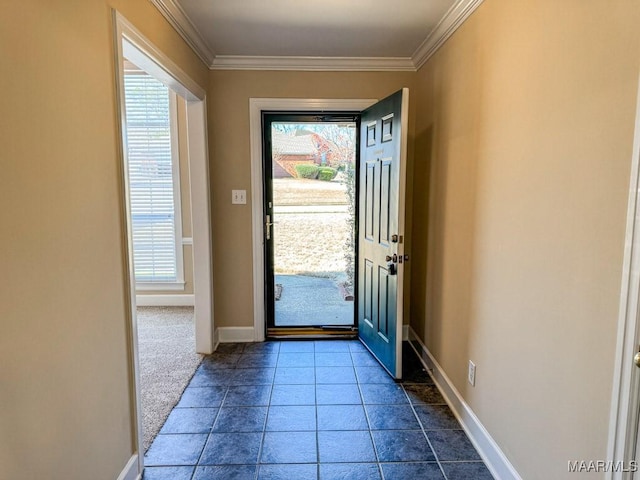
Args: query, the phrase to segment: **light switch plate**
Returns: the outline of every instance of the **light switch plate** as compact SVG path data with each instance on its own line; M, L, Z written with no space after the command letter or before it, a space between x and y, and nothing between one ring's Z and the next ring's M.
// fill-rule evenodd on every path
M247 203L246 196L246 190L232 190L232 204L245 204Z
M476 367L475 363L470 360L469 359L468 372L468 382L471 386L475 386L476 376Z

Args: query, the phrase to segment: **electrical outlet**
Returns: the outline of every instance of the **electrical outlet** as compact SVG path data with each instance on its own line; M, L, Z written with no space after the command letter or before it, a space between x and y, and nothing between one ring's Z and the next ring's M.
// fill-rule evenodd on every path
M468 382L473 386L475 386L476 366L471 360L469 360L468 371Z
M245 204L247 203L246 196L246 190L232 190L232 204Z

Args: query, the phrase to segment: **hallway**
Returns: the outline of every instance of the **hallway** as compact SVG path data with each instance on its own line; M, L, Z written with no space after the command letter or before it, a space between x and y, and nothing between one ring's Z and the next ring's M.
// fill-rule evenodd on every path
M299 480L313 479L390 480L417 478L428 480L493 479L408 343L404 345L404 381L395 383L358 341L338 340L288 341L247 344L221 344L215 353L206 357L146 455L144 480L214 480L218 479Z

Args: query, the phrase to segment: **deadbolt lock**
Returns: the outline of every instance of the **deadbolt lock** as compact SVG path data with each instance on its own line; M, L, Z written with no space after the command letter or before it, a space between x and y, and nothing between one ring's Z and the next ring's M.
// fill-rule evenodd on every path
M397 272L397 267L396 265L398 261L398 256L397 254L393 254L393 256L389 255L386 255L385 258L387 265L389 275L395 275Z

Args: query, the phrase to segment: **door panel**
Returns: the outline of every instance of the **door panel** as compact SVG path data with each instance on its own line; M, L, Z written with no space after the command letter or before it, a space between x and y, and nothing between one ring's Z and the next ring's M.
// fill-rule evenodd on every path
M364 305L363 314L363 319L367 326L373 328L372 317L373 319L373 297L374 299L373 290L374 286L373 279L373 270L374 268L373 263L367 260L364 267L364 281L360 283L363 287L361 294L361 297Z
M380 192L380 221L379 240L380 244L389 245L390 237L389 228L391 201L391 179L392 163L391 159L385 159L381 161Z
M403 275L404 195L407 131L408 89L403 89L362 112L361 125L361 136L367 140L361 143L360 158L360 219L358 276L359 280L358 311L359 336L363 342L393 377L402 378L402 305Z
M379 307L378 318L379 316L378 334L384 342L388 342L389 338L389 316L388 307L389 285L389 271L383 267L379 267L378 272L379 300Z
M374 209L374 196L375 174L375 162L366 163L365 186L364 217L365 219L365 235L368 240L373 240L374 228L374 218L375 214Z

